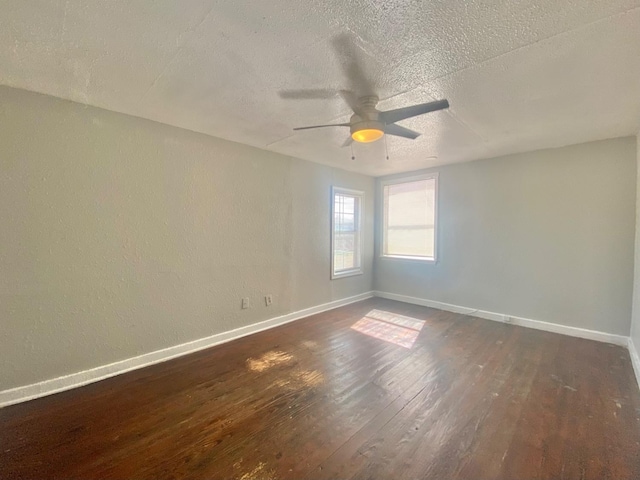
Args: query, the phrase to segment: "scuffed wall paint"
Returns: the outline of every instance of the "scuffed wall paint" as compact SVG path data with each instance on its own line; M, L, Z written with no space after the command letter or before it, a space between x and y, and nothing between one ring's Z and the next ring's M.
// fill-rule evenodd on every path
M367 227L372 231L374 179L144 120L10 88L0 86L0 327L0 390L61 376L228 330L318 304L372 290L373 238L366 236L365 275L331 281L329 274L329 194L332 183L366 191ZM251 309L241 310L241 297L251 298ZM274 305L265 307L265 294L274 294Z

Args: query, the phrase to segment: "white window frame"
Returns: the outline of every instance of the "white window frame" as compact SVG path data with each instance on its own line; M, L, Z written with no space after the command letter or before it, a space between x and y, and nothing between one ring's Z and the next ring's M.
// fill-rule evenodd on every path
M364 240L363 227L365 192L341 187L332 186L331 191L331 228L331 248L330 252L331 260L331 280L358 275L364 274L362 265ZM335 228L335 198L336 194L342 194L358 198L356 211L354 212L356 229L358 238L357 243L358 267L338 272L335 272L334 264Z
M379 230L379 257L384 259L412 261L434 264L438 262L438 227L439 223L438 218L438 186L439 182L438 177L438 172L408 176L384 180L380 182L380 218L381 218ZM384 200L384 190L386 186L405 183L409 183L424 180L430 180L435 179L434 197L435 195L434 206L434 254L433 258L420 256L400 255L391 255L385 254L387 216L385 211Z

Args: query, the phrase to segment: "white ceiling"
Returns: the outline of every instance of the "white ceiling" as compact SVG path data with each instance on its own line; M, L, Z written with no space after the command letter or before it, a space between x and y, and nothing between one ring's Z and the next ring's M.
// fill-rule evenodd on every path
M0 0L0 84L31 90L153 120L306 159L377 176L442 164L632 134L640 131L640 0L433 0L280 0L258 1L168 0L52 1ZM356 161L352 161L350 149L339 147L349 132L344 128L292 132L294 126L348 121L350 111L337 93L325 99L291 99L292 90L327 90L352 89L364 94L367 86L357 78L344 76L346 63L358 63L381 100L379 109L390 109L447 97L452 108L400 123L424 134L414 141L389 136L389 161L384 159L384 142L355 146Z

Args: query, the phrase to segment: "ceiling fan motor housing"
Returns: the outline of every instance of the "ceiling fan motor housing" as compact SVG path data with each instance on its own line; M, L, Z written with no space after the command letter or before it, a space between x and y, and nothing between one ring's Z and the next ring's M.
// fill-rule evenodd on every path
M384 131L384 123L377 120L359 120L351 123L350 128L351 134L363 130L379 130Z
M384 123L379 120L379 113L376 107L379 98L375 96L366 96L359 99L359 110L350 118L350 131L353 139L362 143L367 143L376 140L382 136L384 131Z

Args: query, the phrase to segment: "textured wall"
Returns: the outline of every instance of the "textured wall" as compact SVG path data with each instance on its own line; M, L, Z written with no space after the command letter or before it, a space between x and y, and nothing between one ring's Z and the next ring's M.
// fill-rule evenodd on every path
M442 167L434 170L439 171L439 201L438 264L427 264L411 261L376 258L375 287L379 290L505 314L623 335L629 335L632 298L636 184L636 141L633 136Z
M366 236L364 275L331 281L329 267L329 228L330 186L334 184L366 191L366 231L373 232L373 179L128 116L0 86L0 353L0 390L68 374L243 326L254 322L372 289L373 238ZM251 297L252 309L240 310L241 297ZM263 295L274 294L273 306L264 306Z

